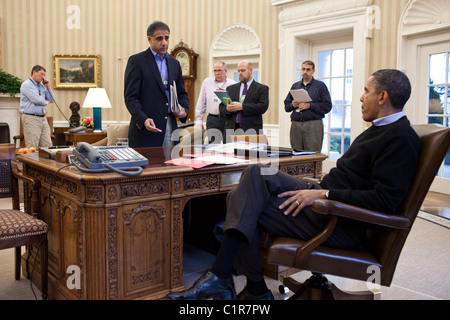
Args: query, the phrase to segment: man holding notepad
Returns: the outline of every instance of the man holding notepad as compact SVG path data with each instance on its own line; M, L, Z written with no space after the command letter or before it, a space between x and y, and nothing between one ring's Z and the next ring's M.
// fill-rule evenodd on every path
M305 61L302 65L302 80L294 84L284 103L286 112L291 112L291 119L292 123L290 136L292 149L321 152L322 148L324 132L323 117L332 110L331 96L327 87L323 82L314 79L315 65L312 61Z
M219 106L221 102L220 98L214 92L226 93L226 89L231 85L237 83L232 79L227 77L227 67L225 61L218 61L213 65L214 76L204 80L195 110L196 118L195 126L199 129L203 129L203 119L205 114L208 113L206 121L206 126L209 143L221 144L225 135L225 118L220 116Z
M263 134L263 119L262 115L268 110L269 104L269 87L255 81L252 76L253 70L252 65L249 61L243 60L238 65L239 83L230 86L226 89L232 102L225 104L222 102L219 108L221 116L226 118L226 129L227 141L229 142L229 135L249 134Z

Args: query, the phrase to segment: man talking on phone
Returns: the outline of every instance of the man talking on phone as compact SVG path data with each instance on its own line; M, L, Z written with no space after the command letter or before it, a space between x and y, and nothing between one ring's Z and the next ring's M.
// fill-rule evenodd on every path
M19 109L21 113L22 125L26 148L31 148L48 147L52 146L50 127L46 118L49 104L54 102L53 95L50 88L50 82L46 80L45 81L46 71L44 67L37 65L33 67L30 78L22 83L20 92L21 96L20 105Z

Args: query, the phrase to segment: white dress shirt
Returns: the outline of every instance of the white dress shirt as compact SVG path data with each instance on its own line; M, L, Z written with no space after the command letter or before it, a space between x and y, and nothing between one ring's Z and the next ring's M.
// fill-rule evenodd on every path
M206 113L214 115L219 115L219 110L220 100L214 93L214 91L221 90L225 91L227 87L231 85L237 83L228 77L224 83L218 83L214 77L210 77L203 82L201 91L198 100L195 113L196 117L195 125L203 125L203 118Z

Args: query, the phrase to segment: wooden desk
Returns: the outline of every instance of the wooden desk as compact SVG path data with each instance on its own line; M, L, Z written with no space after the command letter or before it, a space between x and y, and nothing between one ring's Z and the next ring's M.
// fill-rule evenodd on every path
M73 133L65 132L65 140L66 146L73 145L75 148L78 142L86 142L91 144L99 141L107 137L107 135L105 132L95 133L97 132L89 133Z
M54 180L51 198L49 192L53 174L65 165L48 159L40 158L35 154L17 156L26 174L40 181L41 218L52 226L49 235L49 299L114 300L121 299L158 299L164 297L171 291L183 288L183 230L182 211L190 199L227 193L237 184L242 172L248 164L213 166L199 170L163 164L171 158L171 149L165 148L137 149L149 159L150 164L139 177L128 177L114 173L98 174L85 174L73 167L62 169ZM322 173L322 162L327 156L317 155L296 158L288 157L279 159L279 168L289 174L301 177L320 177ZM81 289L69 290L66 283L71 274L67 273L68 266L78 266L81 271ZM39 286L39 264L33 275L33 281Z

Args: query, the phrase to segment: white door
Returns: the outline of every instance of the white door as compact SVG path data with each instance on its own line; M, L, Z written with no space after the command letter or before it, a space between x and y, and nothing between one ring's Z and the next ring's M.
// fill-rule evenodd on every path
M418 117L419 123L436 123L450 128L450 41L445 42L431 45L422 46L420 49L419 63L418 84L417 90L419 91L418 100ZM448 194L450 194L450 152L448 152L443 164L431 188L432 191Z

